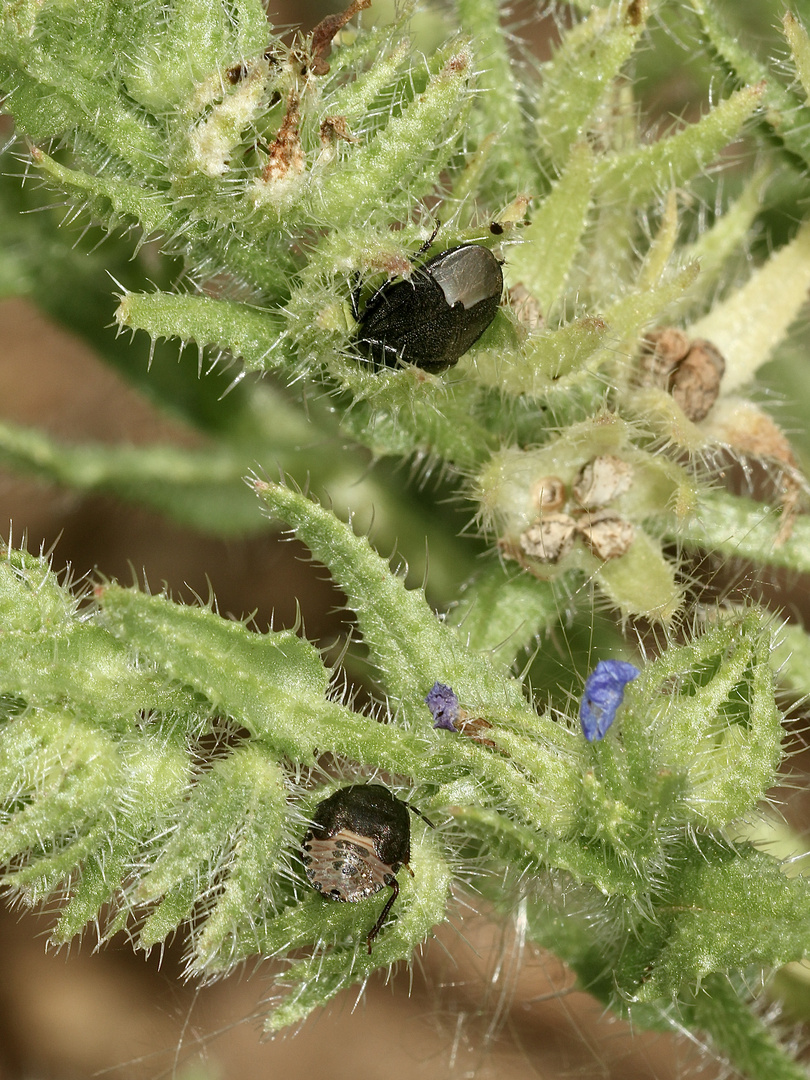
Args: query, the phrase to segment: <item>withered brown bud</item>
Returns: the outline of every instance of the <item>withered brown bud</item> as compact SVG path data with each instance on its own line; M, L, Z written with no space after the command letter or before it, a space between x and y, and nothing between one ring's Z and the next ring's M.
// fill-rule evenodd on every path
M589 515L578 522L577 530L596 557L605 561L621 556L628 551L635 537L635 528L632 523L621 518L610 511L603 511L597 514Z
M576 523L572 517L563 513L546 513L520 536L520 547L525 554L542 562L555 563L570 551L574 542Z
M533 500L538 509L543 513L559 510L564 506L567 496L565 486L562 480L556 476L547 476L540 479L536 484L533 491Z
M717 348L705 339L690 340L683 331L669 327L650 332L643 338L640 359L640 373L642 384L658 386L668 391L689 419L696 422L705 418L718 396L721 382L725 369L725 360Z
M581 506L591 510L602 507L631 488L634 472L632 464L618 457L611 455L605 455L594 458L583 467L573 488L573 494Z

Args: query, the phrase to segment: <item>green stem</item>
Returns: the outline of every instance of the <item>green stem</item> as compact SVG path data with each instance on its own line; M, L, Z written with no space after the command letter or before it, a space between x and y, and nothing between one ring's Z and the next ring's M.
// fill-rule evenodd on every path
M772 507L748 498L719 492L701 495L697 514L667 537L682 543L688 548L698 548L710 551L719 556L751 560L757 563L786 568L805 573L810 572L810 518L798 517L793 523L790 536L781 543L779 534L782 521L780 512Z
M713 975L704 980L702 988L686 1011L692 1018L694 1027L707 1033L717 1051L747 1080L807 1080L807 1069L788 1056L786 1050L777 1042L768 1023L756 1016L738 994L728 979L721 975Z

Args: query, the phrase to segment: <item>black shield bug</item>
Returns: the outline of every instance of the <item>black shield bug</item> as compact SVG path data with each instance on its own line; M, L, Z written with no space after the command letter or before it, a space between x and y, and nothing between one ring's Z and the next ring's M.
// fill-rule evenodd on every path
M302 845L302 859L309 884L324 897L339 902L359 902L387 886L393 890L367 937L368 953L372 952L372 943L379 932L399 892L396 875L403 865L410 871L410 835L409 804L397 798L386 788L377 784L355 784L338 790L317 805ZM432 823L411 806L432 827Z
M359 323L356 344L360 353L379 367L410 363L432 374L438 373L452 366L477 341L493 320L500 304L503 287L503 276L499 262L488 248L470 243L448 249L416 268L410 278L387 282L369 300L362 313L355 312Z

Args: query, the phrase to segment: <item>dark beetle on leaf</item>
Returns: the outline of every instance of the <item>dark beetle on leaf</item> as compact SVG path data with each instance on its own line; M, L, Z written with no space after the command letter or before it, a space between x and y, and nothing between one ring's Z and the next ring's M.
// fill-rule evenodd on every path
M407 803L397 798L385 787L375 784L357 784L339 789L316 807L302 846L302 858L310 885L328 899L343 902L358 902L378 892L386 886L393 890L367 937L368 953L372 952L372 943L379 932L399 892L399 886L395 875L404 865L410 872L410 823ZM411 806L432 827L432 823Z
M503 287L503 276L499 262L489 249L477 244L464 244L444 251L415 269L410 278L387 282L369 300L361 314L355 311L359 324L356 344L360 353L378 366L394 367L409 362L433 375L452 366L476 342L493 320L500 304Z

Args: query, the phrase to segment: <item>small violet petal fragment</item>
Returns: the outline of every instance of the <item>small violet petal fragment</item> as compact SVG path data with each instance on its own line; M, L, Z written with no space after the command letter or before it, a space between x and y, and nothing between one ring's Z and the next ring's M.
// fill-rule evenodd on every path
M443 728L450 731L457 731L454 722L458 717L459 711L459 700L451 688L437 681L424 700L434 717L434 729Z
M588 741L601 740L613 723L617 710L622 704L626 684L638 677L641 671L632 664L616 660L599 661L594 671L587 678L579 712L583 734Z

